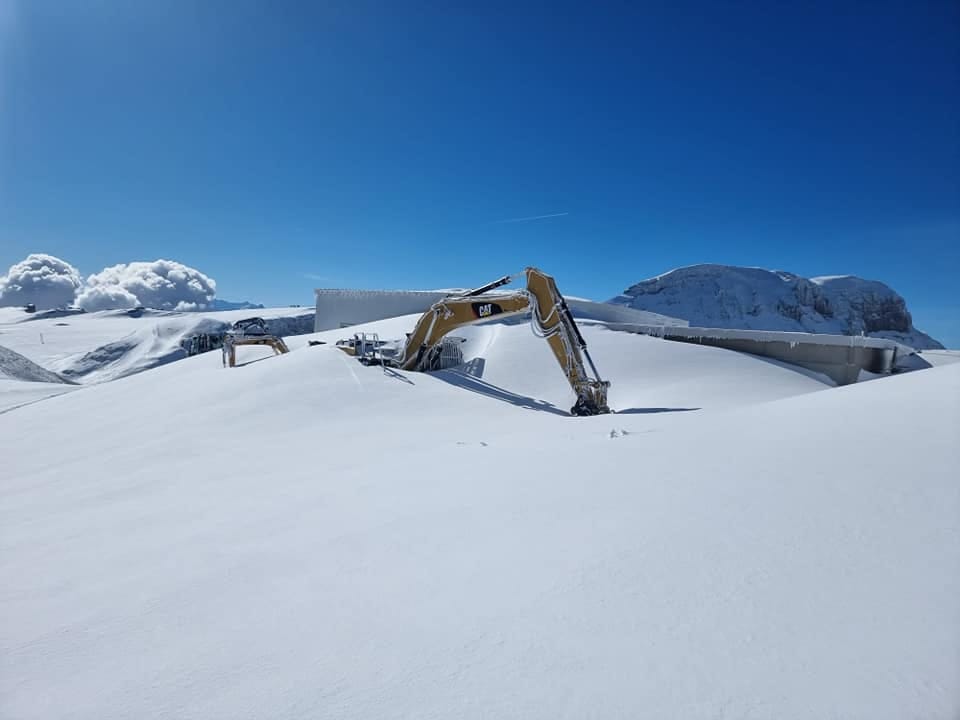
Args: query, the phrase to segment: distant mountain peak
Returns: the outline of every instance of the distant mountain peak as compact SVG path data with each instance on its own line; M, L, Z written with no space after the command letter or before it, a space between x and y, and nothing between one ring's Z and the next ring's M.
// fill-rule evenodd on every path
M246 301L234 302L215 298L208 306L207 310L216 311L255 309L264 309L264 305L253 303Z
M893 339L918 349L943 348L940 343L914 327L904 299L885 283L849 275L820 276L808 279L787 271L713 264L699 264L675 269L631 286L608 302L688 320L692 326L725 328L790 331L883 337Z

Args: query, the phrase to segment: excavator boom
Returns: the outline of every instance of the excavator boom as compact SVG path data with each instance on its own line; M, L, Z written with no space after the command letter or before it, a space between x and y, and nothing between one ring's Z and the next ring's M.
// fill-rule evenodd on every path
M529 300L527 294L523 291L508 294L490 295L470 295L447 298L436 303L420 319L405 343L403 354L396 363L401 367L408 370L422 370L424 362L432 348L436 347L445 336L457 328L498 317L503 318L527 312L529 308Z

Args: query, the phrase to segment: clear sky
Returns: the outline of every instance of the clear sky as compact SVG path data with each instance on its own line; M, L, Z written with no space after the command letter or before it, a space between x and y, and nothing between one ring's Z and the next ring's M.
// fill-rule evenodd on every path
M555 275L565 293L607 300L635 281L698 261L763 266L809 275L850 273L885 281L906 297L917 326L960 347L960 3L955 0L791 2L481 2L170 0L155 3L102 0L0 0L0 268L36 251L58 255L89 273L118 262L170 258L198 268L218 280L219 297L275 304L312 303L312 287L445 287L477 284L534 263Z

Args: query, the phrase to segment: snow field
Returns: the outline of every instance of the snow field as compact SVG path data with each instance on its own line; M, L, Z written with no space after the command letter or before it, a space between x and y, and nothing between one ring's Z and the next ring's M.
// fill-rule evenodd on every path
M487 325L464 330L466 368L429 375L366 368L330 346L307 347L308 339L336 340L357 329L291 338L289 356L241 347L238 369L224 370L213 352L0 414L3 463L0 499L0 717L353 718L445 717L952 718L960 711L960 536L957 428L960 423L960 364L839 388L761 358L585 326L584 332L618 414L589 418L565 417L573 398L545 344L524 325ZM411 317L368 325L384 337L401 337Z

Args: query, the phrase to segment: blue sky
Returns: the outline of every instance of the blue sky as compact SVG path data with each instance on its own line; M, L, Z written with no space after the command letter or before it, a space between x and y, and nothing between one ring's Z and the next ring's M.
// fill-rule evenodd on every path
M311 303L314 286L417 287L472 285L535 263L556 276L563 292L603 299L646 277L689 263L715 262L785 269L804 275L851 273L885 281L906 297L920 329L960 347L960 8L955 0L920 2L680 2L534 3L225 1L136 3L102 0L0 0L0 266L6 267L31 252L55 253L89 273L118 262L171 258L196 267L217 279L220 297L276 304Z

